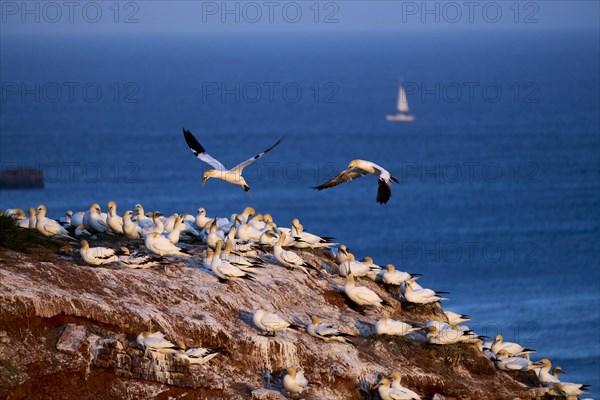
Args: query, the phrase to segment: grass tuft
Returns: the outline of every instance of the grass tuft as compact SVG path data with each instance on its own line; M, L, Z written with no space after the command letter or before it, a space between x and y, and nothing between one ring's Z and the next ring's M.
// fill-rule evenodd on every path
M24 229L17 226L15 220L12 218L4 216L0 216L0 247L10 249L15 251L28 253L30 249L38 247L45 247L53 250L57 250L60 248L61 244L40 236L38 232L32 229Z

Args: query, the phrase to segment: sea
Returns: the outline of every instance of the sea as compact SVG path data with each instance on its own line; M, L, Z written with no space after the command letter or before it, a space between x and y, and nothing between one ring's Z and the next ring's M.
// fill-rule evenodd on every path
M537 351L532 359L548 358L567 372L562 380L592 384L591 397L600 396L600 116L599 39L596 31L516 31L478 32L382 32L206 34L49 35L45 37L24 34L4 37L1 41L0 153L2 168L31 167L41 169L46 180L44 190L0 190L0 209L46 205L52 217L60 218L68 210L83 210L98 202L105 211L108 200L117 201L119 214L141 202L147 211L194 213L204 206L209 216L228 216L250 205L260 213L270 213L279 225L287 226L297 216L308 232L334 237L360 258L371 255L375 262L422 275L420 285L449 293L443 308L471 316L471 328L492 338L497 334ZM193 157L183 138L182 128L190 129L210 154L230 168L283 139L281 145L246 169L251 197L238 187L212 179L201 189L202 173L209 167ZM388 169L401 183L392 185L393 196L387 205L376 204L377 179L369 176L322 192L311 189L346 168L350 159L369 159ZM395 114L399 83L404 86L414 123L388 122L385 115Z

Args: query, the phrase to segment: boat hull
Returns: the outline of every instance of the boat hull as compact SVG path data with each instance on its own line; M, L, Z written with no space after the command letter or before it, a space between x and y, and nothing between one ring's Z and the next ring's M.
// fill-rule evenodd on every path
M415 120L416 119L414 115L408 114L398 114L394 115L387 115L386 118L387 121L396 122L411 122Z

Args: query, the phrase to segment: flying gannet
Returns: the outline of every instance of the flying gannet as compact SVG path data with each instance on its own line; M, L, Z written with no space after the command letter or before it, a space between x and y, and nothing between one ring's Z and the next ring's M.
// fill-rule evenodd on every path
M313 188L319 191L328 188L336 186L341 184L369 174L379 177L377 197L377 202L381 204L386 204L392 195L391 190L391 186L392 182L399 183L398 179L392 176L387 170L376 164L368 161L358 159L350 162L348 168L330 180Z
M232 184L241 186L245 192L249 192L250 188L242 175L243 169L279 145L282 139L280 139L271 147L255 156L228 170L222 163L210 156L189 130L183 129L183 133L186 141L191 150L196 157L212 166L214 169L208 170L204 172L202 182L202 188L208 179L213 178L220 179Z

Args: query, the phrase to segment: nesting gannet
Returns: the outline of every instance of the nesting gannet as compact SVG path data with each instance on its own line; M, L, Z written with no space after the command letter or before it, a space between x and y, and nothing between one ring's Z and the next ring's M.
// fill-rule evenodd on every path
M255 277L251 274L233 265L229 262L221 259L221 255L223 243L220 239L216 245L216 250L212 259L211 264L211 269L213 272L220 280L225 281L229 280L236 281L240 281L243 279L251 280L255 281Z
M458 343L463 341L462 338L465 335L469 334L471 332L466 332L462 330L457 330L450 328L443 329L439 329L436 325L429 325L428 328L427 338L429 343L436 344L445 345Z
M567 397L567 399L577 399L579 395L582 395L588 393L585 391L589 389L589 385L567 382L558 382L560 383L555 383L550 386L550 394Z
M190 256L187 251L171 243L168 239L157 232L153 232L145 237L144 241L146 248L153 253L160 256L171 255L186 257Z
M278 243L273 247L274 253L275 258L282 264L287 267L294 269L299 269L303 271L310 276L309 271L305 268L314 268L314 267L302 259L299 255L292 251L284 250L282 246L286 239L286 235L283 233L280 237Z
M76 239L69 236L67 230L54 220L46 217L46 208L44 205L40 205L37 209L36 214L36 228L42 235L58 239L63 239L76 241Z
M170 354L183 352L185 345L180 341L170 341L164 338L164 334L160 332L150 333L152 332L143 332L138 335L136 339L137 343L143 346L146 350L150 350L165 354Z
M377 197L377 202L381 204L386 204L391 197L391 186L392 182L399 183L398 179L392 176L387 170L376 164L369 161L361 160L356 159L350 162L348 168L330 180L314 188L319 191L328 188L333 187L338 185L369 174L380 177L379 178Z
M262 247L272 247L276 245L279 241L279 237L277 233L275 231L271 230L268 230L264 231L259 239L259 245Z
M340 244L342 245L339 245L335 260L335 263L338 265L347 260L348 254L349 254L349 250L347 248L344 244Z
M6 209L4 212L4 216L9 217L15 219L21 219L25 218L25 214L23 210L19 208L15 209Z
M80 253L84 261L89 264L94 265L101 265L119 262L119 257L117 253L114 249L103 247L95 247L91 248L86 240L81 240L81 246Z
M494 358L494 362L497 368L501 370L508 371L526 371L534 369L539 363L532 363L531 361L521 357L510 356L510 354L505 350L500 350L495 359Z
M215 247L218 241L220 241L224 240L224 236L223 232L218 230L217 222L216 221L216 217L209 225L208 233L206 237L206 242L209 247L213 249L215 249Z
M305 232L303 227L297 218L293 218L292 223L291 234L294 239L293 246L300 248L326 248L331 247L336 245L336 243L333 243L334 238L330 237L324 237L318 236L308 232Z
M90 206L89 210L85 214L83 219L83 223L85 227L89 232L94 233L106 233L111 232L111 229L106 222L107 218L107 214L101 212L101 207L95 203Z
M411 390L401 385L401 375L399 371L393 371L391 375L391 381L392 379L391 385L392 389L403 392L410 399L420 400L421 398L418 394Z
M298 395L302 393L306 388L308 386L308 382L304 376L304 371L296 371L296 369L291 367L287 369L287 373L284 377L283 382L285 388L290 394L294 395Z
M31 229L36 229L37 222L36 213L36 209L32 208L30 208L28 209L29 219L29 224L28 228Z
M384 305L391 306L391 304L384 300L379 297L375 292L368 288L363 286L355 286L355 281L353 275L348 275L346 284L344 288L344 291L351 301L361 306L370 306L381 307Z
M412 332L420 330L419 328L415 328L411 325L397 320L392 319L384 315L375 325L376 333L379 335L383 335L404 336Z
M29 218L26 218L24 214L22 218L15 218L15 222L18 227L26 229L29 229L30 225L31 212L29 211L28 211L30 216ZM34 219L35 217L35 209L34 211ZM31 207L29 210L32 210Z
M420 304L425 304L438 302L446 299L439 296L441 294L447 294L447 292L437 292L430 289L414 289L412 284L414 284L412 279L405 281L404 291L403 293L404 297L408 302Z
M221 255L221 260L226 261L235 266L245 271L254 271L254 268L264 268L264 261L259 258L252 258L243 256L242 254L233 250L233 242L227 240L224 244L224 249Z
M361 262L369 267L369 271L366 276L366 277L375 282L381 282L381 278L383 273L382 267L374 263L372 258L368 256L365 256L361 261Z
M251 240L255 242L259 241L263 231L260 230L246 223L238 223L238 225L231 228L231 230L235 230L236 234L235 235L237 239L246 240ZM239 222L239 216L238 219Z
M270 334L274 337L276 332L281 331L287 330L289 328L300 329L300 327L296 325L289 323L274 313L270 313L263 309L259 309L254 312L253 317L253 322L262 332L266 334Z
M391 387L391 383L388 379L384 378L374 387L378 389L379 396L380 396L382 400L405 400L420 399L420 397L414 397L410 394L402 390L398 390Z
M79 211L75 213L74 212L71 218L71 225L76 227L83 223L83 219L85 214L83 211Z
M132 221L133 212L131 210L127 210L123 215L123 230L126 237L131 240L135 240L141 238L141 230L140 226Z
M354 254L349 253L347 260L339 265L339 274L344 277L352 274L355 277L362 277L366 276L370 273L373 272L371 267L364 263L355 260ZM374 270L379 271L379 270L373 267Z
M540 383L544 386L548 387L555 383L561 382L558 378L557 374L551 374L550 371L552 365L549 359L543 359L539 361L540 367L536 370L536 374Z
M117 208L116 201L109 201L107 206L108 208L108 212L106 222L109 227L113 233L118 234L123 234L123 218L117 215Z
M183 223L183 218L185 218L185 214L183 215L177 215L170 231L167 236L167 237L172 244L176 244L180 241L181 234L186 228L186 226L184 222Z
M138 252L130 253L129 249L122 247L121 249L122 255L118 256L119 261L119 265L129 268L136 269L145 269L160 265L163 260L161 257L153 256Z
M89 236L92 234L86 230L83 224L81 224L77 226L74 232L75 236L76 237L85 236Z
M512 356L516 356L533 353L536 350L529 349L522 346L516 343L510 342L504 342L501 334L495 335L495 338L490 349L494 354L498 354L499 350L506 350L507 353Z
M221 353L225 348L191 348L182 353L179 352L174 354L174 357L187 360L189 364L194 364L201 365L206 363Z
M452 325L457 325L464 322L470 321L471 319L468 315L460 314L455 313L451 311L444 311L444 312L448 319L449 324Z
M342 329L342 328L332 324L326 323L322 323L318 317L312 314L310 324L306 326L306 332L310 335L317 338L321 339L327 342L333 341L343 343L348 342L352 342L346 338L354 336L354 335L347 332Z
M151 217L147 217L153 222L150 224L140 225L141 229L141 235L145 237L152 233L157 233L162 234L164 231L164 225L160 218L160 212L153 212L147 214Z
M208 170L204 172L202 182L202 188L208 179L213 178L220 179L232 184L241 186L245 192L249 192L250 188L242 175L243 169L279 145L282 139L280 139L271 147L259 154L228 170L217 160L210 156L189 130L183 129L183 133L186 141L190 149L197 158L211 165L214 169Z
M73 211L71 210L67 210L65 213L64 221L67 226L72 226L72 223L71 223L73 215Z
M396 270L393 264L387 264L386 270L382 275L382 281L387 284L392 285L400 285L401 283L411 279L412 278L417 278L421 276L420 274L410 274L406 272Z

